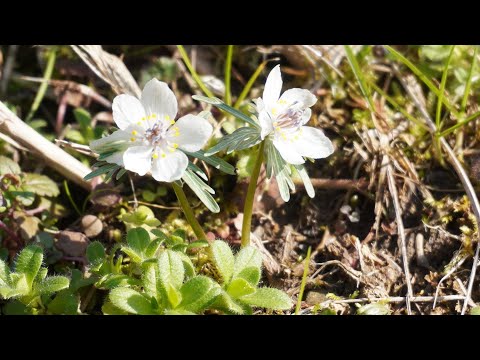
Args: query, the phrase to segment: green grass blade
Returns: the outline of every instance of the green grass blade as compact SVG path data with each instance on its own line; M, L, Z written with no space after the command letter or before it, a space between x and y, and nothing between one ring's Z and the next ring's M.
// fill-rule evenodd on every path
M463 126L472 121L475 120L480 117L480 111L473 114L464 120L458 123L446 130L439 134L438 133L438 137L442 137L447 135L459 128L463 127Z
M465 112L469 94L470 92L471 83L475 66L476 64L476 59L478 51L478 46L474 46L474 52L472 62L465 87L464 93L461 104L461 113Z
M63 181L65 192L70 202L75 210L79 216L82 216L82 212L79 209L72 197L68 184L66 180Z
M354 74L359 84L361 91L363 95L367 101L371 112L375 112L375 107L371 95L370 90L368 87L356 58L349 45L344 45L345 53L346 51L347 58L350 64Z
M307 253L307 255L304 261L304 270L300 287L300 292L299 290L298 298L295 311L295 315L298 315L301 308L301 303L303 296L304 291L305 289L308 272L310 261L311 251L311 247L309 247Z
M441 116L441 112L442 106L445 90L446 82L448 74L448 71L453 54L454 53L455 45L452 45L445 65L442 76L440 87L440 93L437 101L436 116L436 124L437 130L438 132L440 128Z
M189 57L187 53L182 45L177 45L177 47L181 55L184 62L193 78L204 94L208 96L209 97L214 97L213 93L207 88L193 67L190 61Z
M379 87L375 84L371 82L369 82L370 86L377 92L385 98L394 108L402 113L402 115L419 126L427 130L429 130L429 128L423 123L410 114L404 109L392 98L388 95Z
M402 63L410 69L437 97L440 98L440 92L439 90L427 76L410 61L401 54L391 47L387 45L383 46L387 49L394 58ZM461 118L460 114L455 109L450 103L447 98L443 97L442 101L446 108L457 118Z
M226 60L225 67L225 74L224 78L225 86L225 95L224 100L226 104L231 106L232 102L231 95L231 71L232 63L233 49L233 45L228 45L227 50Z
M238 109L250 91L256 80L270 60L266 60L260 64L252 75L243 89L237 100L234 105L234 109Z
M48 87L48 83L51 78L53 71L56 59L56 48L52 48L49 52L47 63L44 73L43 77L43 81L38 89L36 96L33 102L30 110L25 120L27 123L32 119L34 115L41 103Z

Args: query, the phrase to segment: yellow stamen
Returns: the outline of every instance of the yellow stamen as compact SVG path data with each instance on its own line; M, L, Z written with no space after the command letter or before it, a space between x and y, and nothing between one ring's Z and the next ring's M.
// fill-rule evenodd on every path
M137 121L137 125L141 125L141 124L140 120L138 123Z
M276 108L272 108L271 112L273 116L274 115L275 116L277 112L277 109Z
M161 154L162 158L165 158L167 156L165 155L167 154L163 153Z
M142 117L141 120L144 121L146 120L146 117Z
M133 130L132 133L132 135L137 135L137 131L135 130Z
M286 100L281 99L283 100L278 100L277 103L283 105L287 103Z
M156 153L155 152L152 156L153 159L157 159L158 158L158 154Z
M176 149L180 146L176 143L175 143L172 145L174 149Z
M137 139L135 137L131 137L130 140L132 142L133 142Z
M156 118L156 114L155 113L151 115L153 117L151 118Z

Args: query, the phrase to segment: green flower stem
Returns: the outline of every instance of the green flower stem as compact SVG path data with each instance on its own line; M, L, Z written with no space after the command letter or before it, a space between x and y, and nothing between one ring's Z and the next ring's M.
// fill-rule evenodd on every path
M198 239L199 240L206 240L206 235L196 218L185 194L182 187L181 187L175 183L172 183L172 186L179 201L188 223L189 223Z
M244 210L244 215L243 220L242 231L241 246L245 247L250 245L250 236L251 224L253 209L254 198L256 190L257 183L260 171L261 166L263 162L264 154L264 141L262 141L260 145L259 150L256 161L250 180L245 201Z

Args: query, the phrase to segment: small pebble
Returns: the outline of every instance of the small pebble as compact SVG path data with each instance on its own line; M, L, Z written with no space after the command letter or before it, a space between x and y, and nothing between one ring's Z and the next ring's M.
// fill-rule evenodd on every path
M103 230L103 225L101 220L97 217L93 215L86 215L82 217L80 225L83 233L89 238L93 238L99 235Z

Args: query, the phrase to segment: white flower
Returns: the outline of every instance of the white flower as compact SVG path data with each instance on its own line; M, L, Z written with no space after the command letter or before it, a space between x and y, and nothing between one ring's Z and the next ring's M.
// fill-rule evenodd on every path
M144 87L140 100L133 96L125 94L115 97L112 107L114 120L120 130L104 138L91 142L90 146L92 150L103 154L112 152L111 156L106 157L105 161L123 166L128 170L135 172L142 176L150 171L154 179L165 182L172 182L182 177L188 165L188 158L181 150L192 152L200 150L205 144L211 135L213 130L207 120L199 116L187 115L175 122L174 119L177 114L177 101L174 94L164 82L152 79Z
M311 107L316 103L317 99L311 92L305 89L294 88L286 91L280 96L282 85L282 81L279 64L268 75L263 94L263 98L258 98L256 102L261 128L261 136L262 140L269 136L277 149L286 162L296 165L305 163L304 157L316 159L324 158L332 154L334 150L332 143L321 130L313 127L304 126L309 120L311 116Z

